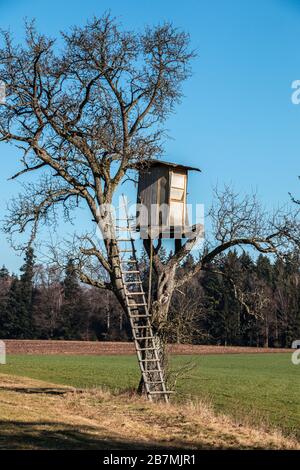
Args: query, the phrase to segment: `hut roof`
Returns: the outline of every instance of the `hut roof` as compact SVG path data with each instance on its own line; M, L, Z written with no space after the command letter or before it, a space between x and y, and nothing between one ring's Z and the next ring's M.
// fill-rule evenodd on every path
M163 166L172 167L178 169L182 169L190 171L195 171L202 172L199 168L188 166L181 164L170 162L163 161L159 160L152 159L146 161L140 162L134 165L135 169L140 170L144 170L150 167L159 166Z

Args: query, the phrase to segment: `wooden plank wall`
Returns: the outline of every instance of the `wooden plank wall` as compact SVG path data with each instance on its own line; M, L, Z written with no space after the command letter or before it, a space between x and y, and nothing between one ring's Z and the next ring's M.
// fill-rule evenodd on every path
M140 225L142 227L147 227L150 225L155 226L159 226L159 217L158 204L168 203L169 187L169 169L166 167L161 167L157 166L140 173L139 180L137 202L147 207L148 211L148 218L146 214L142 213L139 219ZM164 223L168 221L160 221Z

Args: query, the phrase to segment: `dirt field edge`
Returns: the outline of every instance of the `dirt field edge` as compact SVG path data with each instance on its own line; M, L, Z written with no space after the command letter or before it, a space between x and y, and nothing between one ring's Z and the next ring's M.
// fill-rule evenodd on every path
M53 340L4 340L7 354L52 355L130 355L135 354L133 342L111 342L89 341L75 341ZM292 349L272 348L240 347L234 346L214 346L200 345L178 344L173 344L168 346L169 352L175 355L195 355L224 354L246 354L269 353L290 353Z

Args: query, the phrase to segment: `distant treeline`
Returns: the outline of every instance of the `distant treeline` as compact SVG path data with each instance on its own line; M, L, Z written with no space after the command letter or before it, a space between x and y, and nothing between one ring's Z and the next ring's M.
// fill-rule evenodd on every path
M293 340L300 339L300 260L298 253L272 263L268 257L260 255L255 262L246 252L240 255L233 250L215 261L208 270L194 277L193 281L174 293L169 319L164 328L169 341L208 344L277 347L290 347ZM33 251L28 249L20 276L11 275L4 266L0 270L0 338L31 339L102 340L131 340L131 335L128 321L112 292L88 287L78 281L72 260L71 259L62 275L57 266L43 266L36 264ZM142 255L140 263L146 290L148 289L148 274L149 268L147 257ZM191 268L195 260L190 256L181 268L183 271ZM155 290L155 275L151 287Z

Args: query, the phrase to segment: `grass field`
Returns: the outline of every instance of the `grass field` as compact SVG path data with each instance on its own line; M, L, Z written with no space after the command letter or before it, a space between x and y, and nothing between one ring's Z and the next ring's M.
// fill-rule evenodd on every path
M184 376L178 380L176 400L185 400L190 397L197 397L211 404L217 412L229 415L248 423L262 425L267 428L279 428L286 434L293 434L300 438L300 367L292 365L289 354L259 354L253 355L242 354L238 355L180 356L171 358L171 366L175 371L186 366L194 365L191 370L187 370ZM80 388L88 388L100 386L112 390L122 391L134 388L138 382L139 374L135 356L51 356L9 355L8 364L0 368L1 373L33 378L57 384L70 385Z

